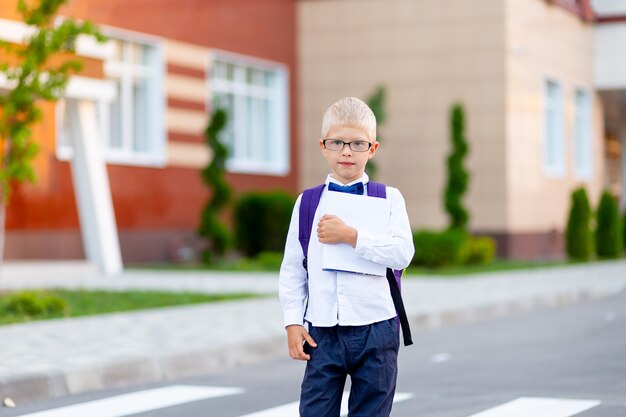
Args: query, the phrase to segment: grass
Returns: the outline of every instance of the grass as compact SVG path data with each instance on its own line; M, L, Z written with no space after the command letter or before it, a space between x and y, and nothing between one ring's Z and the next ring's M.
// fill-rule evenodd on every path
M575 264L567 261L522 261L497 260L487 265L465 266L453 266L437 268L430 268L411 266L406 271L407 275L419 276L422 275L448 276L463 276L481 273L507 271L523 270L543 268L556 267Z
M142 264L130 265L130 269L144 269L168 271L179 271L183 270L196 271L226 271L279 272L282 260L282 252L263 252L253 258L241 257L221 260L210 265L199 263L175 264L170 263L162 264Z
M571 262L565 261L546 261L542 262L536 261L520 261L496 260L489 265L467 266L453 266L437 268L429 268L414 266L410 266L407 270L407 274L417 276L423 275L440 276L462 276L479 273L528 269L562 266L571 264ZM241 271L278 272L280 268L280 262L272 264L268 263L260 264L255 259L249 259L244 258L237 260L220 262L220 264L208 266L200 264L185 264L187 265L166 264L135 265L131 269L146 269L168 271Z
M200 263L186 263L182 264L168 263L133 264L126 266L130 270L144 270L167 271L213 271L252 272L277 272L280 268L280 264L276 265L261 265L253 260L244 258L240 260L224 261L217 264L207 265Z
M496 259L491 264L471 266L452 266L437 268L430 268L414 266L407 267L407 275L418 277L427 275L431 276L452 277L456 276L463 277L469 275L483 273L558 267L578 264L578 262L565 260L545 261L520 261L501 259ZM131 269L143 269L169 271L240 271L263 272L279 272L282 256L277 255L258 259L242 258L225 261L209 266L201 264L166 264L134 265ZM588 263L598 262L600 260L592 260Z
M0 325L18 323L35 320L41 320L65 317L75 317L108 313L156 308L162 307L214 302L249 298L257 296L249 293L219 294L208 294L185 292L178 293L172 292L148 291L130 291L116 292L112 291L60 290L34 290L15 293L0 293ZM23 311L34 311L28 307L42 298L60 300L61 306L56 308L59 302L55 300L55 308L45 308L37 314L28 314ZM19 299L17 305L15 299Z

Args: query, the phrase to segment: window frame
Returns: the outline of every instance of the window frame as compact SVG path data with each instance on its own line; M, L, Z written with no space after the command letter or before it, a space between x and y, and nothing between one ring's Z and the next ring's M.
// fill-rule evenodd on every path
M166 67L164 45L164 40L159 37L122 29L105 26L100 26L101 31L115 41L120 41L122 45L137 44L150 47L152 52L151 63L143 65L144 70L148 66L148 73L152 72L152 80L149 85L147 104L146 110L148 114L147 130L145 134L150 148L147 152L136 151L132 149L136 140L130 135L135 126L127 121L133 116L123 116L123 131L125 135L122 139L123 147L119 150L111 148L111 111L110 107L111 103L100 100L96 101L101 135L103 155L106 162L110 164L140 166L162 167L166 165L167 132L166 119L166 100L165 83ZM128 79L118 81L116 72L121 73L121 77L132 77L136 75L128 71L126 67L133 64L120 64L112 59L113 44L106 45L109 54L103 59L104 77L108 80L114 80L116 87L122 82L122 88L126 90L121 99L123 108L132 110L132 97L132 83L130 83L130 93ZM61 134L64 103L61 99L55 108L57 126L56 155L58 159L64 160L72 159L73 151L70 145L61 142Z
M576 179L588 181L592 179L593 175L593 99L592 89L578 86L573 89L573 107L574 111L572 135L572 150L573 172ZM585 96L585 103L582 109L579 106L579 95ZM583 116L582 126L579 124Z
M244 112L242 104L243 100L251 97L267 95L272 98L267 111L272 111L271 106L275 106L274 113L270 118L270 125L269 130L275 132L276 142L271 161L262 161L258 154L264 151L257 142L252 142L245 135L247 125L245 116L236 118L232 127L234 144L240 149L248 148L253 154L252 158L246 158L239 155L230 155L226 163L227 171L234 173L279 176L287 176L291 171L290 142L289 71L287 65L282 63L217 49L212 49L209 58L207 109L213 109L215 99L217 94L239 94L234 99L235 112ZM272 72L276 83L270 92L266 91L271 87L262 87L247 83L242 79L241 72L247 69L253 69ZM216 78L216 65L218 61L234 65L236 73L231 81Z
M541 149L542 153L542 162L544 175L551 178L564 178L566 169L565 160L566 151L565 136L565 112L564 91L563 84L554 77L544 77L542 85L542 97L543 103L542 110L543 130L542 134L543 140ZM553 100L549 94L549 89L551 84L557 88L557 95ZM554 125L549 125L550 111L554 112ZM554 155L554 160L549 160L550 153ZM550 136L555 133L555 137ZM554 132L550 131L554 128Z

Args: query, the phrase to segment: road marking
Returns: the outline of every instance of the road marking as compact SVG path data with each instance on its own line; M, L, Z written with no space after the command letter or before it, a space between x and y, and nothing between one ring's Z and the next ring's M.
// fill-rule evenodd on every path
M348 393L344 393L343 397L342 398L342 404L340 414L340 416L347 416L348 414ZM406 393L396 393L393 400L393 403L401 402L410 399L413 395L414 394Z
M240 417L294 417L299 415L299 402L297 401L291 403L249 414ZM343 395L340 416L348 416L348 399L349 393L345 392ZM409 393L396 393L393 402L395 403L404 401L409 399L414 395Z
M239 388L194 386L188 386L178 385L129 393L107 398L25 415L19 417L118 417L131 415L190 402L242 393L244 390Z
M535 417L569 417L599 405L601 401L591 400L580 400L549 398L521 397L515 400L470 416L468 417L526 417L530 416Z
M430 361L433 363L441 363L446 362L450 360L450 354L446 352L442 352L444 353L439 353L432 356L431 355Z

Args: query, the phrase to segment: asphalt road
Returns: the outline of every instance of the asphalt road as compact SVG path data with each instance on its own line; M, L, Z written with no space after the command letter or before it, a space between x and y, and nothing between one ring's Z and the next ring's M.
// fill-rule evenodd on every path
M415 345L401 350L397 398L392 417L568 417L626 417L626 292L618 296L556 309L550 309L487 321L414 332ZM277 417L296 416L299 388L304 365L289 359L285 351L285 358L192 379L173 381L167 384L136 387L130 389L93 393L30 404L19 404L16 409L0 408L0 416L59 417L115 417L127 415L146 417ZM132 397L118 397L125 394Z

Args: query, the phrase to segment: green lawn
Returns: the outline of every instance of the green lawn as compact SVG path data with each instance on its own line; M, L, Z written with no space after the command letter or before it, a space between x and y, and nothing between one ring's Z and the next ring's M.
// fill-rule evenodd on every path
M139 264L129 265L129 269L145 269L171 271L179 271L183 270L196 271L245 271L260 272L264 271L271 272L278 272L280 268L282 260L282 253L274 252L264 252L253 258L241 257L233 259L227 259L221 260L210 265L199 263L177 264L172 263L156 264Z
M0 325L36 320L40 320L65 317L74 317L107 313L155 308L161 307L214 302L250 298L258 295L248 293L220 294L214 295L186 292L181 293L153 291L133 291L115 292L111 291L61 290L40 291L23 291L19 293L0 293Z
M542 268L560 267L579 264L575 262L565 260L557 261L517 261L502 259L498 259L488 265L470 266L453 266L437 268L430 268L411 266L407 269L407 275L417 277L427 275L431 276L452 277L457 276L462 277L473 274L504 271L524 270ZM144 269L168 271L223 271L278 272L282 258L278 256L273 256L261 260L242 258L230 261L224 261L216 265L207 266L200 264L191 264L185 265L169 264L133 265L130 269ZM590 261L591 264L598 261Z
M492 263L487 265L469 266L454 266L438 268L429 268L410 266L407 270L407 275L412 275L418 277L424 275L449 276L459 276L461 277L473 274L490 272L507 271L521 270L556 267L569 265L573 265L576 263L565 261L546 261L542 262L536 261L520 261L496 260Z
M411 266L407 269L407 275L464 276L470 274L489 272L526 269L542 268L569 265L571 263L567 261L550 261L543 262L521 261L497 260L491 264L479 266L454 266L438 268L430 268ZM236 261L224 262L217 265L207 266L200 264L189 264L185 265L167 264L133 265L130 269L144 269L168 271L225 271L278 272L280 268L280 262L259 264L256 260L244 258Z

